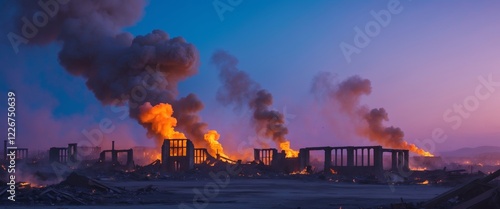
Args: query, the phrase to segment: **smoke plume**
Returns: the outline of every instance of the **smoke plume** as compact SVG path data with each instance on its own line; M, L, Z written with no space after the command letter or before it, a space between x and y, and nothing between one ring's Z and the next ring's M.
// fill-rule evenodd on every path
M288 157L296 156L299 152L290 149L290 143L285 137L288 132L283 114L277 111L271 109L273 102L272 94L266 90L261 88L259 84L250 78L246 72L242 71L237 68L238 60L233 56L224 51L217 51L212 55L212 60L219 72L219 78L222 84L217 93L216 99L223 105L234 105L236 109L247 108L251 109L253 113L252 121L255 127L255 130L258 135L271 138L281 149L286 151Z
M177 118L177 127L182 130L197 144L204 143L203 137L207 124L202 122L197 113L203 108L203 104L194 93L178 99L177 84L182 81L197 73L199 57L196 48L181 37L172 38L165 32L161 30L155 30L145 35L134 36L122 29L136 23L140 18L146 3L142 0L72 0L65 3L57 4L55 11L45 27L39 29L35 36L29 40L29 45L41 45L55 42L61 44L61 49L58 55L60 63L66 71L73 75L83 77L86 81L86 85L103 105L128 106L129 114L132 118L138 119L139 107L147 102L153 105L161 103L171 103L174 109L173 116ZM25 22L22 17L32 17L35 12L41 10L38 1L25 0L16 2L14 19L19 21L13 30L21 35ZM151 127L146 124L141 124L150 131Z
M361 96L370 94L372 89L370 80L362 78L356 75L348 78L340 82L336 82L334 77L331 73L325 72L321 72L314 77L312 84L311 91L318 100L326 100L327 104L337 107L336 110L349 117L353 125L357 125L356 130L357 134L383 146L394 148L407 149L418 154L428 156L432 156L432 154L417 147L416 145L407 143L404 139L404 133L400 128L391 126L387 127L382 123L389 120L388 114L384 108L376 108L371 110L367 107L360 104L360 100Z

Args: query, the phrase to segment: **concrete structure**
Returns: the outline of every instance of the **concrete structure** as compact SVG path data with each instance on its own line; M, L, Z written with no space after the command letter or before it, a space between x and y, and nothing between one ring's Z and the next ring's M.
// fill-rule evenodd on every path
M256 162L260 162L264 164L265 165L271 165L274 160L278 157L278 153L277 149L271 148L269 149L254 149L254 159Z
M78 152L77 143L70 143L69 145L68 143L68 147L53 147L49 149L49 161L52 162L67 163L68 161L71 162L75 162L79 161L78 156Z
M66 163L67 161L67 152L68 148L55 147L51 147L49 150L49 162L53 162Z
M287 173L288 173L299 170L300 168L299 158L286 158L286 153L285 151L279 152L275 149L273 148L269 148L271 149L254 149L254 161L269 166L275 170L280 171Z
M15 154L16 160L28 159L28 149L26 148L16 148ZM10 149L8 149L8 141L6 140L4 140L4 147L3 152L4 160L6 161L8 160L8 156L7 155Z
M133 158L133 149L121 150L116 150L114 145L115 145L114 141L112 141L112 149L110 150L105 150L100 153L99 162L106 162L106 153L110 153L111 155L111 163L114 165L120 165L119 161L118 160L118 154L120 153L124 153L128 156L126 156L126 161L125 166L132 168L135 166Z
M304 169L310 165L310 151L324 151L323 168L319 168L324 172L330 172L334 171L348 175L367 174L381 174L384 170L383 168L384 164L383 153L391 153L391 170L398 171L400 170L405 171L409 171L409 151L400 149L385 149L380 146L358 146L332 147L326 146L328 147L309 147L300 149L298 158L285 158L285 152L278 153L277 149L254 149L254 160L277 169L285 171L296 171Z
M186 171L194 168L195 160L195 151L193 143L187 139L165 139L161 149L161 153L162 171L171 172L175 172ZM207 156L201 153L204 151L198 151L198 162L202 162L203 158Z

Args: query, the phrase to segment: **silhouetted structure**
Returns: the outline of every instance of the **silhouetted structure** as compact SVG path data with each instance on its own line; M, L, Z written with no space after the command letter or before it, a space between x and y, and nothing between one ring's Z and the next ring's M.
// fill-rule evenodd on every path
M187 139L165 139L162 146L161 150L162 158L161 160L162 164L162 171L173 172L186 171L194 168L195 158L195 151L193 143ZM203 155L203 151L198 151L198 160L201 160L209 154L205 152Z
M283 150L280 154L276 149L254 149L254 159L256 162L260 162L273 168L287 172L296 171L304 169L308 166L310 166L310 151L324 151L323 170L325 172L332 172L331 169L337 172L348 175L369 174L379 174L383 172L383 153L387 152L391 153L391 161L392 159L391 170L395 171L402 170L406 171L409 170L409 151L400 149L383 149L382 146L362 146L328 147L309 147L300 149L298 158L285 158L286 154Z
M16 148L15 151L15 159L18 160L27 159L28 157L28 149L26 148ZM3 152L4 160L7 161L9 160L7 155L9 151L8 147L8 140L4 140L4 148Z
M73 162L77 162L78 160L78 154L77 143L72 143L68 144L68 147L51 147L49 150L49 162L52 162L67 163L68 161Z
M120 165L120 163L118 161L118 154L121 153L126 153L127 157L126 156L126 161L125 166L129 167L127 168L132 168L135 166L133 158L133 149L121 150L116 150L114 141L112 141L112 149L110 150L104 150L100 153L99 162L106 162L106 153L110 153L111 155L111 163L114 165Z

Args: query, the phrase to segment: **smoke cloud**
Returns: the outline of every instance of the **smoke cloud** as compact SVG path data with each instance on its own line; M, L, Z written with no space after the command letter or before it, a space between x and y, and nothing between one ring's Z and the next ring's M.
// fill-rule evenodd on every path
M246 72L242 71L237 68L238 60L233 56L224 51L217 51L212 55L212 60L219 72L219 78L222 84L217 93L216 99L223 105L234 105L236 109L247 108L251 109L253 113L252 121L255 127L256 133L260 136L271 138L274 142L284 150L287 151L287 156L291 155L295 151L289 150L289 143L285 137L288 132L288 130L285 124L284 115L277 111L271 109L273 102L273 95L266 90L261 88L259 84L250 78L250 77Z
M161 30L155 30L145 35L134 36L128 32L124 32L123 28L135 24L140 18L146 3L142 0L111 0L107 1L93 0L72 0L67 3L58 5L58 11L42 29L29 41L29 45L41 45L54 42L61 44L61 49L58 55L60 63L66 71L73 75L85 78L87 87L103 105L128 106L130 117L137 119L140 106L147 102L153 105L160 103L170 103L174 108L174 116L178 121L177 127L182 130L197 144L204 143L203 137L207 124L202 122L197 113L205 106L194 93L178 99L178 83L197 73L199 58L196 48L181 37L172 38L165 32ZM14 16L16 20L20 20L13 30L20 34L24 23L21 17L32 17L35 12L41 9L36 1L15 1L17 5ZM143 124L146 129L150 130L149 125Z
M413 152L423 155L432 155L412 144L407 143L404 139L404 133L400 128L391 126L387 127L383 123L389 120L388 114L384 108L376 108L371 110L367 107L360 104L360 98L364 95L369 95L372 90L370 80L364 79L357 75L348 78L338 83L332 74L327 72L320 72L313 78L311 91L319 101L326 101L327 105L333 105L335 110L345 115L350 119L352 124L356 126L356 134L366 138L380 145L392 148L408 149Z

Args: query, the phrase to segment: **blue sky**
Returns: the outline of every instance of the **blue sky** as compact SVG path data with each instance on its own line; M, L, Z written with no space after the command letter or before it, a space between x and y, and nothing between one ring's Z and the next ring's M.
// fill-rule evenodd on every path
M401 13L392 15L389 25L381 30L359 54L353 54L351 63L347 62L339 47L340 42L352 44L355 36L354 27L362 28L373 19L369 12L387 9L389 1L284 1L244 0L231 11L225 12L221 21L211 1L149 1L140 20L133 26L123 29L135 35L147 34L154 29L161 29L169 33L171 37L181 36L196 46L200 55L199 73L179 85L181 95L195 92L206 105L201 114L204 120L221 133L221 141L232 146L237 145L239 141L252 137L252 129L247 122L240 122L246 117L244 112L237 112L216 102L215 95L220 83L210 57L215 50L224 49L239 59L239 67L272 93L275 99L274 108L280 111L286 108L289 113L295 116L289 120L290 138L293 147L297 148L311 145L341 145L370 144L364 140L340 133L335 129L325 128L322 122L315 123L310 121L324 121L321 116L310 113L315 101L309 92L312 78L320 71L331 71L341 79L357 74L372 81L373 93L362 100L369 107L384 107L389 113L390 120L387 124L400 127L405 131L408 141L429 138L433 129L442 127L449 136L449 140L444 144L438 144L436 150L447 150L467 146L498 145L500 134L499 87L488 99L482 100L478 108L455 130L442 118L445 111L474 93L475 87L480 84L478 77L493 74L493 80L500 80L499 46L498 1L400 1ZM129 119L122 120L108 107L102 107L86 87L82 78L71 76L57 63L58 43L34 47L22 46L18 54L14 54L6 39L2 39L1 61L4 67L1 71L0 91L5 92L11 89L17 92L18 110L25 120L32 115L48 121L62 133L48 132L30 121L19 121L18 141L25 146L32 144L48 147L46 140L60 147L80 136L79 131L96 127L101 118L111 118L122 131L114 137L128 138L126 145L140 144L153 145L145 138L145 132L136 122ZM31 139L34 135L49 139ZM7 19L2 18L2 23L9 23Z

